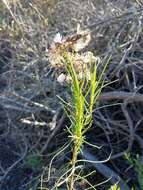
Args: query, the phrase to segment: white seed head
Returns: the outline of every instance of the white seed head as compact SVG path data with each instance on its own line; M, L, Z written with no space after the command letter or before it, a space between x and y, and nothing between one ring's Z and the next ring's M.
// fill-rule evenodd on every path
M54 43L62 43L62 35L59 33L57 33L54 38L54 40L53 38Z
M59 75L57 79L57 80L60 84L64 83L66 79L66 75L62 73L62 74Z

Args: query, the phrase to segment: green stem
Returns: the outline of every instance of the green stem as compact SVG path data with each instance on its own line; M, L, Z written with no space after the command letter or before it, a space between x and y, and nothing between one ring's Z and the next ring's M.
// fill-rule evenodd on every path
M69 181L69 190L74 190L74 181L75 169L77 160L78 152L78 146L75 144L73 151L72 159L71 162L72 168L71 175Z

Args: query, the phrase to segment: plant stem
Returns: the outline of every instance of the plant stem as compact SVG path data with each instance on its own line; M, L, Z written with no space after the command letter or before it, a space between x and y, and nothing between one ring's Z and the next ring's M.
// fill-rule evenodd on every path
M71 172L69 176L68 185L68 190L74 190L75 180L76 165L77 163L78 155L84 142L84 136L85 132L87 129L92 123L92 117L93 107L97 98L101 91L102 87L98 89L99 81L97 81L96 75L97 67L95 62L94 67L90 72L90 79L92 80L86 80L86 77L82 79L78 79L78 73L75 68L74 61L75 60L71 58L73 57L69 55L65 52L64 58L66 63L67 70L72 80L71 84L72 90L72 100L73 108L74 109L70 110L70 114L68 115L71 120L72 117L72 131L71 131L73 142L73 147L71 163ZM89 97L89 102L87 102L86 97L87 99L87 94ZM91 63L92 65L92 60Z
M69 190L74 190L74 177L76 164L78 153L78 146L77 148L76 143L73 150L73 151L71 163L72 167L71 175L69 181Z

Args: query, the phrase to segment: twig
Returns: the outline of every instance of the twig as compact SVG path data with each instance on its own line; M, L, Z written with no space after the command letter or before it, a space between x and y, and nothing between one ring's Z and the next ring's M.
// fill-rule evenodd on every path
M120 189L122 190L126 190L124 189L128 190L130 189L118 175L111 169L104 164L103 163L97 164L96 161L98 161L98 160L95 155L93 155L90 153L89 153L87 149L84 149L82 152L82 156L86 159L91 161L95 161L95 163L92 163L93 167L95 167L101 174L107 178L109 178L111 183L114 184L119 182L120 186Z
M65 120L65 115L64 113L59 121L58 125L56 126L51 134L48 138L46 142L45 143L45 144L42 149L41 152L41 154L45 154L44 153L51 142L53 138L62 127Z
M134 131L134 127L133 122L127 110L126 105L127 104L125 101L125 103L121 105L122 111L124 114L125 118L126 118L129 129L130 136L129 134L129 136L128 149L131 150L133 144L135 132Z
M121 100L126 100L138 102L142 102L143 100L143 95L139 93L130 92L118 91L114 91L112 92L108 92L101 94L101 96L99 98L100 101L112 100L116 99Z
M19 163L24 159L27 153L28 147L27 148L27 144L24 138L25 149L22 156L10 166L2 177L1 179L0 177L1 186L2 184L2 183L5 179L9 172Z

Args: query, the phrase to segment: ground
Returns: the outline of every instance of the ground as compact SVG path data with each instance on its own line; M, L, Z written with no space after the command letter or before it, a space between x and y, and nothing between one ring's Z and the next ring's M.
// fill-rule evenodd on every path
M125 153L130 153L132 158L136 158L136 154L142 160L143 152L142 107L143 97L142 93L143 77L142 73L143 67L143 30L143 5L141 1L131 0L111 0L55 0L5 1L0 1L0 190L37 190L40 185L40 180L42 175L47 179L49 164L51 159L68 140L69 135L66 128L70 123L65 114L61 102L57 96L61 97L68 101L70 93L70 87L58 83L55 79L54 69L51 68L48 57L48 50L55 35L59 32L64 36L69 36L75 34L78 22L82 29L90 29L92 39L85 51L92 51L94 55L100 57L101 63L98 68L98 74L101 71L108 57L110 57L110 61L106 71L106 85L98 101L93 114L94 121L92 126L86 135L86 141L103 147L99 150L87 145L83 146L82 154L78 157L88 159L92 156L96 161L107 160L104 164L86 164L82 171L84 175L96 169L96 173L88 179L94 185L104 182L114 174L114 176L107 182L97 186L96 189L103 189L108 190L111 184L117 182L117 176L123 180L128 186L128 190L134 185L136 190L140 189L138 177L138 169L125 158ZM52 175L48 182L43 183L43 188L46 187L51 190L57 178L64 172L71 155L68 148L61 153L53 163L51 171ZM75 185L77 190L84 190L87 186L86 181L82 180ZM67 189L63 185L61 189Z

